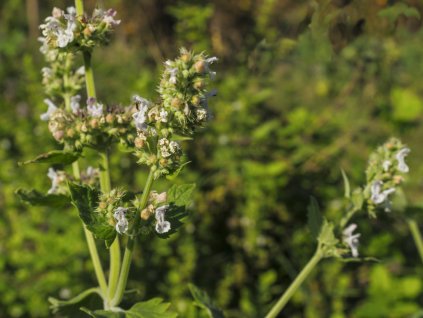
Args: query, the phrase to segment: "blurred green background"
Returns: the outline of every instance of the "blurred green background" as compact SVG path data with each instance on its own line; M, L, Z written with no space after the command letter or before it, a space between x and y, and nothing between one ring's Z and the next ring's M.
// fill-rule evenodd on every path
M423 5L422 1L360 0L219 0L211 1L177 0L103 0L96 4L116 8L122 21L110 46L96 50L93 57L98 96L105 103L128 103L133 93L153 99L163 61L175 57L181 46L218 56L217 97L210 101L213 119L194 141L185 145L191 163L179 177L198 184L191 215L183 229L170 240L150 240L138 245L130 275L129 288L138 289L137 300L163 296L182 317L203 317L192 305L187 285L190 281L208 292L229 317L263 317L312 254L315 245L306 226L306 207L311 195L315 196L328 217L338 214L343 192L340 168L344 169L355 187L365 182L366 158L374 148L392 135L400 137L413 150L409 158L411 172L404 190L409 206L422 206L423 151L420 147L423 137L423 36L422 21ZM72 5L72 1L1 0L0 8L0 317L49 317L47 296L68 297L96 284L79 219L74 209L58 211L44 208L31 208L19 202L13 192L20 187L48 190L47 165L18 167L17 162L57 147L39 116L45 109L40 69L45 65L37 41L39 25L55 6L63 8ZM307 281L284 311L283 317L375 317L421 317L423 305L423 268L405 221L410 210L404 207L392 213L380 213L378 220L370 220L364 213L356 219L361 233L360 255L377 257L380 263L341 263L334 260L324 261ZM113 184L141 188L144 174L129 157L116 152L112 159ZM88 12L95 6L96 1L86 1ZM416 221L423 225L423 215L415 214ZM107 251L99 245L106 262Z

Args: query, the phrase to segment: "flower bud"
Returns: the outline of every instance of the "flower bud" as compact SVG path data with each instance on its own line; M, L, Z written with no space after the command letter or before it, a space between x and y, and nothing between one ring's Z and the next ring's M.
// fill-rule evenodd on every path
M114 118L113 114L109 114L111 113L107 114L105 119L107 123L112 124L114 120Z
M52 11L52 16L57 19L61 17L62 15L62 10L56 7L54 7Z
M94 119L91 119L90 124L91 127L95 129L96 128L98 128L99 124L98 120L96 118L92 118Z
M58 141L61 141L63 139L64 135L64 131L62 130L58 130L53 133L53 137Z
M191 54L189 52L185 52L187 53L182 54L180 58L181 58L182 61L186 63L190 61L191 57Z
M401 184L404 179L403 177L399 175L395 175L393 178L393 182L397 185Z
M142 148L143 148L144 144L144 140L142 138L138 137L136 137L134 141L134 143L135 147L139 149Z
M159 163L162 167L166 167L168 164L168 160L163 158L161 159L160 159Z
M103 201L100 202L98 207L100 208L98 209L106 209L107 207L107 203Z
M204 73L205 69L205 65L206 67L204 60L201 60L199 61L194 64L194 68L196 71L196 72L200 73Z
M148 208L146 208L142 210L140 214L141 219L146 220L148 220L150 218L151 214Z
M180 99L175 97L176 98L173 98L171 102L171 106L177 109L181 109L180 108L182 104L181 100Z
M204 89L205 87L205 81L201 79L197 80L194 83L194 88L198 90Z
M66 135L67 137L72 138L75 136L75 132L73 128L69 128L68 130L67 128Z
M191 101L192 105L197 106L199 106L201 102L201 98L197 95L194 95L191 99Z
M87 37L90 37L92 33L89 27L88 26L83 30L83 34Z
M85 123L83 123L80 127L80 131L85 133L86 131L87 133L88 129Z

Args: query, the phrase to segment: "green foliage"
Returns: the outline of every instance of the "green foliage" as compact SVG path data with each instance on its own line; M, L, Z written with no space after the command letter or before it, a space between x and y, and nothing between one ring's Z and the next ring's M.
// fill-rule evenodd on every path
M20 164L26 165L25 164L37 163L58 164L68 165L72 163L78 159L81 155L79 152L73 152L58 150L54 150L47 153L42 154L31 160L26 161Z
M195 301L195 304L203 309L207 311L209 317L212 318L224 318L224 316L223 311L216 306L205 291L200 290L199 288L192 284L189 284L189 287L191 294Z
M320 212L320 211L317 200L313 197L311 197L309 206L308 207L308 225L313 238L318 239L321 232L323 222L323 218Z
M147 301L137 303L130 308L126 311L111 311L101 310L91 311L84 308L83 311L87 313L91 316L97 318L148 318L176 318L178 314L173 313L168 310L170 305L169 303L164 303L162 299L158 298L154 298Z
M92 288L82 292L78 295L66 301L61 300L49 297L48 301L50 302L50 308L53 314L59 314L63 316L73 317L80 316L81 312L80 308L84 306L90 306L90 308L97 308L101 307L102 303L102 299L100 295L100 290L97 288Z
M168 191L167 195L167 199L168 203L172 203L177 206L184 206L188 205L191 201L192 197L192 193L195 188L195 184L185 184L183 185L173 185Z
M86 185L82 185L75 183L69 182L69 187L72 204L78 209L80 217L86 226L94 235L97 238L105 241L107 246L110 246L113 242L116 236L116 232L114 228L110 223L110 216L96 211L99 200L99 193L96 189Z
M65 207L65 206L69 205L70 201L68 196L61 194L49 194L45 195L36 190L31 190L17 189L16 194L22 201L34 206L45 206L55 208Z

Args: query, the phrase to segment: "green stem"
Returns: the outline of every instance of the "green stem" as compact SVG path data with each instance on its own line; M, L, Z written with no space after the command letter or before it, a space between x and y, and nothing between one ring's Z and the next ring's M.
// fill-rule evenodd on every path
M135 237L129 237L125 250L124 256L122 264L122 268L120 274L116 293L111 303L112 306L118 306L122 300L124 292L126 288L127 281L133 252L135 244ZM149 195L154 179L154 173L155 169L151 168L144 188L139 207L141 211L146 207L148 200ZM138 224L136 221L135 228Z
M116 238L109 249L110 260L109 283L108 296L108 300L111 300L114 296L116 289L119 277L121 258L120 246L119 237ZM109 159L108 152L106 151L100 153L101 159L100 179L100 183L101 189L103 193L107 193L111 191L110 169L109 164Z
M96 98L96 92L93 71L91 65L91 57L92 53L84 50L83 54L85 71L86 86L87 92L87 97L89 98L91 97Z
M407 222L414 240L419 254L422 261L423 263L423 239L417 223L414 219L408 219Z
M266 316L266 318L275 318L281 311L289 301L294 294L302 284L309 275L314 268L320 261L323 257L323 254L320 248L318 248L314 255L300 273L291 284L289 287L274 306L272 308Z
M100 287L101 293L103 298L107 297L107 285L103 269L101 264L96 245L95 244L94 238L91 232L83 225L85 235L89 251L93 264L96 277ZM74 162L72 165L74 177L79 180L80 178L80 171L78 162Z
M77 14L79 15L83 15L84 11L84 9L83 0L75 0L75 5Z

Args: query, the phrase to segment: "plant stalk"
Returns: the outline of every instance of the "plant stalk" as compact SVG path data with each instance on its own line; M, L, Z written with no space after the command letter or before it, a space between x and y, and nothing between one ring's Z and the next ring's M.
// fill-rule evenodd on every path
M274 305L266 316L266 318L275 318L282 310L289 301L294 294L302 284L309 275L314 268L320 261L324 257L320 247L318 247L315 253L303 269L291 284L275 305Z
M123 298L124 291L125 291L131 263L132 255L134 249L135 243L135 237L129 237L125 250L122 266L120 274L117 288L116 293L111 303L113 307L114 306L118 306ZM143 191L139 207L141 211L146 207L148 200L149 195L154 179L154 170L155 169L151 168ZM135 222L135 227L137 226L137 222Z
M423 239L417 223L414 219L408 219L407 222L414 240L415 244L419 254L422 261L423 263Z
M120 253L119 238L117 237L109 248L110 256L109 288L105 284L105 291L102 287L103 296L105 300L105 304L108 304L111 297L113 297L117 282L120 268ZM91 97L96 98L96 91L93 71L91 64L91 52L85 50L83 54L85 73L85 80L86 84L87 98ZM109 166L109 160L107 152L101 153L101 162L102 168L100 172L100 182L102 193L110 192L111 188L111 184ZM84 7L83 0L75 0L76 11L78 15L84 15ZM91 233L89 233L89 239L87 238L90 248L90 242L95 249L95 244L94 239ZM101 264L99 259L97 259L98 263L97 266L101 269ZM102 278L105 282L104 274Z

